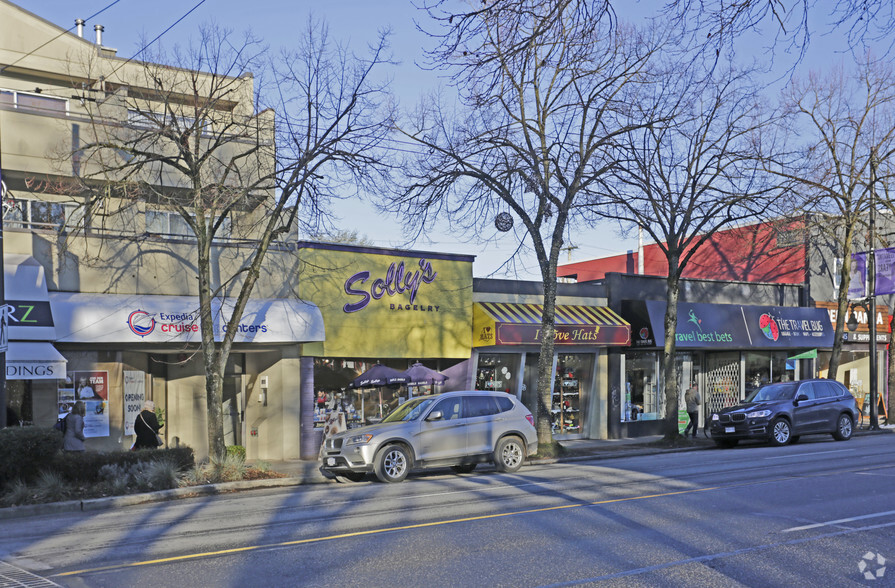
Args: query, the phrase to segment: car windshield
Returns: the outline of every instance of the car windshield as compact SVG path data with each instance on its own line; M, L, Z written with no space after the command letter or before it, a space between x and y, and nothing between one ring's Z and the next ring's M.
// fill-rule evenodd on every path
M797 386L797 382L787 382L785 383L776 383L767 385L753 392L746 400L748 402L760 402L786 400L793 398Z
M384 418L382 422L396 422L417 420L424 413L434 400L433 396L411 400L404 403L398 407Z

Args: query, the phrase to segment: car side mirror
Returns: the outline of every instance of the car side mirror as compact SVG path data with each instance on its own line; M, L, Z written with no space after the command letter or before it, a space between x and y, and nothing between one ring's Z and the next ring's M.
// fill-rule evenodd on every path
M799 394L796 399L795 405L796 403L796 405L800 402L809 400L809 397L805 394Z
M427 422L428 421L434 421L441 420L443 419L443 415L442 411L437 410L432 412L426 417Z

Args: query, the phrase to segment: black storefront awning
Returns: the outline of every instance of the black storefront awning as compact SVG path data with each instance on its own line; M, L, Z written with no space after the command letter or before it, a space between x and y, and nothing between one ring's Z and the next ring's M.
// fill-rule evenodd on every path
M832 348L834 333L827 310L818 308L736 305L680 302L678 308L676 343L679 349L771 349ZM632 347L664 347L664 319L667 302L658 300L622 301L622 317L632 325Z

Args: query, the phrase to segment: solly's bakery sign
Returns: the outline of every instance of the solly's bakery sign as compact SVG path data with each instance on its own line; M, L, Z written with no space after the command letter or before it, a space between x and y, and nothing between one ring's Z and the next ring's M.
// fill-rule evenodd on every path
M435 282L438 275L428 259L419 259L417 263L408 266L404 261L392 262L383 274L377 277L368 269L357 272L345 280L344 290L350 301L344 304L343 309L347 314L364 310L372 302L386 298L388 309L392 311L431 312L439 312L439 304L423 304L416 301L421 288Z

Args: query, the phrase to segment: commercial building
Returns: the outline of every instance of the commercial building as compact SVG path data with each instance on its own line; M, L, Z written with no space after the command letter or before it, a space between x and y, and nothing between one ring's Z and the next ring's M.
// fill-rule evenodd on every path
M203 362L198 352L196 242L176 208L150 198L132 198L115 188L115 177L99 206L87 206L83 179L97 167L78 149L104 129L141 129L141 121L178 104L188 109L191 101L161 94L146 75L148 64L123 58L103 43L98 25L95 41L65 30L5 0L0 0L0 167L4 188L4 276L11 328L7 372L7 422L19 425L49 426L78 399L87 403L87 448L93 450L126 449L130 446L133 420L144 399L154 400L166 423L162 432L169 444L188 444L201 456L207 454L207 412ZM225 375L222 403L227 444L245 445L251 456L273 460L300 456L300 343L321 342L325 336L320 310L295 296L299 265L293 241L274 243L239 329ZM220 336L241 271L257 246L252 231L273 191L261 189L232 211L210 255L217 287L224 293L216 301L216 338ZM226 80L233 86L227 100L216 104L223 117L244 120L271 115L254 112L252 77L245 76ZM165 67L167 74L194 80L202 87L209 74ZM176 178L160 177L157 189L174 189ZM236 137L230 143L235 151L248 147ZM272 165L271 161L259 160L252 171ZM161 125L172 121L167 114L157 119Z
M744 398L757 382L827 375L836 317L836 289L841 262L836 244L814 225L806 225L803 219L759 223L720 231L703 245L685 270L678 313L678 344L682 390L696 378L705 399L704 412L736 399ZM657 243L626 254L566 264L558 268L559 277L608 284L610 306L632 324L633 348L643 350L625 352L626 362L618 367L620 398L618 404L621 424L618 434L658 429L647 422L662 413L661 398L651 398L660 375L656 373L661 345L667 265ZM846 322L838 379L861 401L869 390L869 332L866 305L851 304ZM774 342L767 339L750 315L780 324L824 320L824 329L791 330ZM886 297L880 297L875 318L881 365L885 365L889 326ZM723 322L726 328L735 323L740 336L727 341L696 340L699 328L711 323L714 328ZM884 370L880 369L879 389L885 397ZM885 216L880 220L881 234L891 221ZM633 409L639 423L634 425Z

